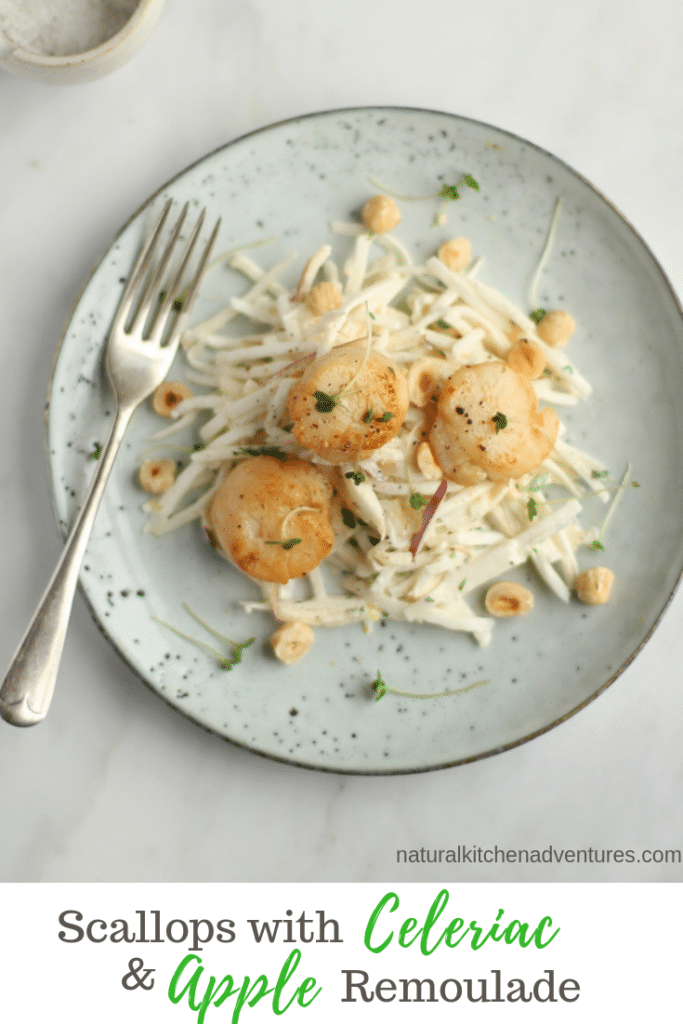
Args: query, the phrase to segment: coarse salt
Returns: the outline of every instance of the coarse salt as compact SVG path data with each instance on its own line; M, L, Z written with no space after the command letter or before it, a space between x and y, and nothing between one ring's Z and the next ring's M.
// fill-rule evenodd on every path
M19 48L35 53L56 57L69 56L86 52L104 43L123 28L138 6L141 0L0 0L0 49Z

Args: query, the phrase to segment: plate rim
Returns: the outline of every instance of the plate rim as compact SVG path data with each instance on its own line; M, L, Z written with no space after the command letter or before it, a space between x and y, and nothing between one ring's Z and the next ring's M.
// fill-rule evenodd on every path
M50 454L49 429L51 402L55 374L68 332L84 294L119 239L129 227L160 195L177 181L214 156L248 140L285 126L322 118L363 113L424 114L447 118L495 132L536 151L567 171L586 186L611 210L636 240L651 262L683 322L683 304L661 263L640 232L613 202L585 176L565 160L544 147L512 131L479 119L436 108L368 104L317 110L280 119L243 133L215 147L183 167L152 192L128 217L103 250L81 287L69 311L52 359L44 408L44 449L47 462L51 509L57 532L63 542L70 529L60 523L54 465ZM108 632L89 596L83 581L83 569L79 571L78 588L96 626L134 676L176 713L209 735L272 762L332 775L378 777L422 774L466 765L509 751L551 731L586 708L616 681L642 651L660 624L683 580L683 564L676 581L649 629L633 652L598 689L574 707L545 725L517 739L470 756L438 764L384 769L333 767L310 763L264 751L225 735L205 724L173 702L150 682L132 662L127 653Z

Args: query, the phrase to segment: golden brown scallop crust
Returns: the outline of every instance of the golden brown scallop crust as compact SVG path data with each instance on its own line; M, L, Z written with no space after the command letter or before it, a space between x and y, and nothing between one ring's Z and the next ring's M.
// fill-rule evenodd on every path
M212 498L206 514L207 525L219 546L238 567L248 575L262 581L283 583L311 572L330 552L334 544L334 536L330 520L331 486L322 474L310 463L295 459L282 461L270 456L258 456L239 463L228 475Z
M549 456L556 442L559 426L557 415L550 407L538 411L536 394L528 379L501 362L487 362L460 368L443 385L438 405L437 415L429 439L435 456L445 475L465 486L486 478L494 480L517 479L536 467Z
M406 375L402 368L377 352L371 352L366 360L366 350L364 345L352 344L339 347L315 361L292 388L288 400L288 413L294 424L293 433L301 446L313 451L328 462L335 464L361 457L364 453L380 448L396 435L402 424L409 405Z

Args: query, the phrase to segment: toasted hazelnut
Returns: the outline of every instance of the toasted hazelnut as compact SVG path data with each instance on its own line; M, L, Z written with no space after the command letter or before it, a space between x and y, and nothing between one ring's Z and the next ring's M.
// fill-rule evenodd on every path
M275 656L285 664L292 664L299 660L308 650L314 642L314 633L308 625L300 621L287 622L282 626L271 636L270 641Z
M441 479L443 475L442 469L436 462L428 442L423 441L418 446L416 454L416 463L421 473L427 478L431 480Z
M313 286L308 294L306 301L306 305L309 311L315 316L320 316L327 312L339 308L342 302L342 295L339 287L336 283L329 281L323 281Z
M540 320L537 325L537 333L540 339L551 347L556 348L564 347L573 335L576 325L572 316L564 310L559 309L548 311Z
M541 346L534 342L526 339L520 339L513 344L506 356L506 362L512 369L529 379L537 379L541 377L546 366L546 359Z
M471 259L471 244L468 238L462 237L458 237L443 243L439 248L437 254L439 260L452 270L462 270L468 265Z
M511 581L499 581L491 586L485 596L485 607L492 616L499 617L514 617L526 614L533 608L534 600L532 593L522 585Z
M139 472L139 481L144 490L153 495L159 495L165 492L174 482L176 475L176 463L168 458L158 460L147 460L142 463Z
M401 215L394 201L389 197L381 194L372 197L364 205L361 216L364 226L371 232L377 234L389 232L400 222Z
M180 382L170 381L165 381L156 388L153 394L152 403L155 412L164 417L170 418L173 411L178 404L188 398L192 397L192 393L186 385Z
M575 588L577 596L583 603L591 605L604 604L609 600L615 577L613 572L609 568L603 567L594 567L580 573L575 582Z

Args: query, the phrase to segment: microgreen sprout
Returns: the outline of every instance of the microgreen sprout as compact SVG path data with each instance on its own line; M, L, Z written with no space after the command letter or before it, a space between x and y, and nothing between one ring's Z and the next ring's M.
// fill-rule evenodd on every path
M389 411L385 411L380 418L380 422L388 422L394 417L393 413Z
M375 701L379 700L388 693L393 694L397 696L418 699L430 699L465 693L470 691L480 686L487 684L491 680L481 680L462 688L434 693L423 694L403 691L387 685L378 670L376 679L372 682L371 687Z
M637 481L629 482L629 478L631 470L630 464L628 464L618 485L614 488L615 494L609 509L604 519L597 538L587 545L591 550L600 551L604 551L603 541L604 535L609 524L614 514L618 501L621 497L622 493L626 487L639 488L640 484ZM591 476L596 479L600 479L610 475L607 471L601 471L593 470Z
M357 486L364 482L366 478L364 473L359 470L355 471L352 471L345 474L345 478L353 480L354 484Z
M531 318L536 324L546 312L538 308L537 293L539 282L550 254L556 232L563 201L562 197L559 197L556 202L550 222L543 249L541 253L537 267L532 280L529 294L530 304L532 309ZM535 314L540 314L537 319Z
M420 493L418 492L412 492L409 497L409 501L410 507L416 511L418 511L429 504L429 499Z
M495 430L496 434L501 430L506 428L508 424L507 418L502 412L498 412L492 417L492 421L495 425Z
M441 189L437 194L438 197L446 199L450 201L456 201L460 199L460 194L456 185L452 185L444 184Z
M537 504L534 498L530 497L527 503L527 511L528 517L530 522L539 514Z
M233 667L241 662L243 651L254 642L255 638L253 637L242 643L234 641L220 633L203 620L185 601L182 605L190 615L210 634L229 646L230 651L227 656L212 646L186 633L174 626L156 617L154 620L185 640L207 651L216 657L221 668L226 671L230 671Z
M461 198L459 189L464 185L479 192L479 184L471 174L467 173L462 176L455 185L444 184L437 194L443 201L432 223L432 227L445 223L446 217L446 207L449 202L458 200Z
M387 188L375 179L370 178L370 182L384 193L401 201L422 201L441 198L442 202L431 226L436 226L444 223L446 219L445 210L448 203L459 200L461 196L460 189L465 186L479 192L479 182L469 173L464 173L455 184L443 184L438 191L422 196L414 196L402 194Z
M546 314L546 310L542 308L537 308L532 310L529 315L531 320L537 325Z

